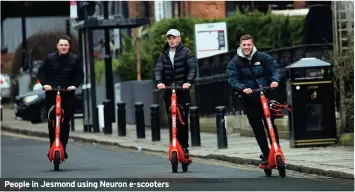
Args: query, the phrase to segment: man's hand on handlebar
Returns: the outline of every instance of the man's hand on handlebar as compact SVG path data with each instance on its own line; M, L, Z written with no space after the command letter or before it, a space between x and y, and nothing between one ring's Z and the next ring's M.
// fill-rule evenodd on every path
M165 85L163 83L159 83L157 86L158 89L165 89Z
M275 88L278 87L278 82L272 82L270 86L271 88Z
M53 88L49 85L44 85L43 88L45 91L49 91Z
M247 88L242 91L246 94L251 94L252 92L253 91L249 88Z
M43 90L48 91L72 91L76 90L76 87L74 86L70 86L66 88L64 87L58 86L53 88L52 86L48 85L44 85L43 88Z
M253 90L249 88L245 88L243 91L243 93L248 94L254 93L253 92ZM273 82L271 83L269 88L277 88L278 86L278 82ZM257 90L259 90L258 88ZM256 91L255 89L254 91Z
M182 87L178 86L177 85L176 89L182 89L180 88L185 89L189 89L191 85L190 83L184 83ZM169 86L165 86L165 84L161 83L157 85L157 88L159 89L163 89L172 88Z
M184 83L183 85L183 89L189 89L191 85L190 83Z
M69 86L67 89L68 91L75 90L77 88L74 86Z

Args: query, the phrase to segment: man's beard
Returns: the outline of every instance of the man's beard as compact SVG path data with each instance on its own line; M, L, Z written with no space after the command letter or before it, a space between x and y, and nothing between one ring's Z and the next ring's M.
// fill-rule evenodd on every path
M252 51L249 51L247 55L244 51L243 54L248 57L251 55Z

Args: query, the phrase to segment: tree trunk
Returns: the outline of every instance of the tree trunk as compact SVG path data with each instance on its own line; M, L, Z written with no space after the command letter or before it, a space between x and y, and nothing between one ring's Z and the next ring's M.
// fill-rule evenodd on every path
M140 39L139 37L135 37L137 38L136 41L136 48L137 64L137 80L141 80L141 69L140 54Z

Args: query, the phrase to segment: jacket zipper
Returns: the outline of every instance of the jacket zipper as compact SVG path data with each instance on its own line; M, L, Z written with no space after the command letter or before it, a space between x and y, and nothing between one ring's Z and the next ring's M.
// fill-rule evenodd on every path
M250 65L249 69L252 75L253 79L254 88L257 88L255 89L259 88L258 84L257 83L255 74L252 68L253 66L251 61L249 61L249 65Z

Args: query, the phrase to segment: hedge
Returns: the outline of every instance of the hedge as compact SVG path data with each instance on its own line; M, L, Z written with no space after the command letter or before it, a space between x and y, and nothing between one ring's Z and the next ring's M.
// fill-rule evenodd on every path
M279 16L269 13L265 14L257 11L255 11L248 15L237 12L228 18L208 20L209 19L198 20L194 18L179 18L167 19L157 23L150 28L149 34L149 38L154 40L152 46L153 53L153 57L157 57L160 53L166 41L165 33L171 28L176 28L181 32L183 44L194 51L194 25L199 23L216 22L220 22L224 21L227 23L229 51L237 48L239 44L239 37L247 33L253 35L255 39L255 46L258 48L270 48L274 49L289 46L301 44L303 33L302 35L305 18L304 16L296 17Z
M198 19L191 17L185 17L165 19L150 26L147 36L142 41L141 57L142 68L147 69L142 72L142 78L151 79L156 60L160 54L166 42L165 34L169 29L174 28L178 29L181 33L182 41L186 47L190 48L194 53L194 25L199 23L216 22L227 22L228 44L230 50L234 50L238 48L240 36L247 33L253 35L255 39L255 46L260 49L273 49L290 46L297 45L301 43L303 35L303 27L305 19L305 16L291 16L293 17L275 15L271 13L262 13L258 11L254 11L248 14L244 14L238 11L233 15L229 17L221 19ZM114 73L119 73L123 81L136 79L136 67L135 44L129 44L123 45L124 52L122 56L118 56L116 64L119 66L114 66ZM102 73L104 66L99 60L95 68ZM97 80L101 79L102 74L96 74ZM135 38L129 39L134 43Z
M344 105L340 105L340 108L345 107L342 109L345 113L345 123L342 127L345 133L354 133L354 82L353 84L354 78L354 34L353 32L347 37L349 40L349 44L348 48L341 55L339 49L335 49L332 55L332 59L331 63L334 63L333 67L334 77L335 87L338 92L344 96L343 100L339 101ZM340 82L343 82L344 87L340 86Z

